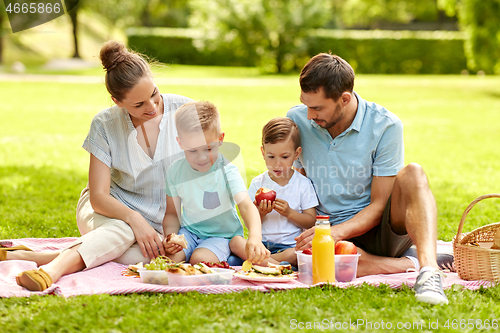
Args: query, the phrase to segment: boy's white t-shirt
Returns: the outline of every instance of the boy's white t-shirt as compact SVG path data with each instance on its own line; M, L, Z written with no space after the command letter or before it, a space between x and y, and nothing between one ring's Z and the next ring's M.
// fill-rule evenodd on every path
M259 188L264 187L276 191L277 198L287 201L290 208L295 210L300 213L307 209L315 207L319 204L317 198L314 188L310 179L295 171L289 181L285 186L280 186L269 177L268 170L253 179L248 190L249 195L252 201L254 201L256 192ZM300 235L304 231L299 227L285 217L274 210L265 216L262 222L262 233L263 241L282 244L286 245L295 246L296 242L294 238Z

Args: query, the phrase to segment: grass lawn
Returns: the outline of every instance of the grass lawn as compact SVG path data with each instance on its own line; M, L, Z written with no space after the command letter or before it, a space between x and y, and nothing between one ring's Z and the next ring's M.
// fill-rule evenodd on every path
M332 287L269 293L249 292L226 295L203 295L192 293L176 295L160 294L83 296L66 299L56 296L0 299L0 325L2 332L58 332L89 331L93 332L214 331L234 332L239 331L287 331L307 322L321 322L324 329L337 322L359 322L353 329L371 331L369 326L361 324L360 320L380 324L390 322L395 330L398 322L412 324L412 331L431 330L430 324L438 320L439 330L446 331L475 332L479 326L460 328L460 319L500 320L500 287L473 292L456 289L446 291L451 305L434 307L415 302L412 289L396 290L364 286L345 290ZM87 182L88 154L81 148L93 115L112 104L103 84L0 82L0 239L31 237L66 237L79 235L75 220L75 207L80 192ZM419 162L426 171L438 205L438 237L449 242L456 233L461 214L471 201L482 194L499 192L500 176L500 77L428 76L396 76L358 75L354 89L364 98L382 104L401 118L405 125L405 162ZM210 100L219 107L227 141L240 144L245 162L248 182L265 169L259 147L261 127L272 117L283 116L291 106L298 104L299 89L297 76L264 77L253 71L174 66L160 71L157 77L186 78L176 83L175 79L159 85L160 91L180 94L199 100ZM466 220L465 231L500 220L500 200L490 199L477 205ZM452 326L452 319L457 319L459 327L455 330ZM98 71L89 71L93 75L99 75ZM449 318L449 329L444 326Z

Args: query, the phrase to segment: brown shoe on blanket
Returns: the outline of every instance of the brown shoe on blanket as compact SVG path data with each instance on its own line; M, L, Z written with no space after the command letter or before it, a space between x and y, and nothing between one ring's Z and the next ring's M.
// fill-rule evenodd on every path
M6 260L7 252L8 251L24 250L25 251L34 251L29 248L23 245L21 245L17 246L8 248L1 248L0 246L0 261L2 261Z
M49 287L52 283L52 279L44 270L40 268L36 270L31 270L25 271L16 276L16 280L17 284L21 286L26 288L31 291L43 291Z

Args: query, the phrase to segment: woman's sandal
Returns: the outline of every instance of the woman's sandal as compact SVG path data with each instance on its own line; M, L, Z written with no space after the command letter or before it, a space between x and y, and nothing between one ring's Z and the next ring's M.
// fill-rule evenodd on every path
M31 270L25 271L16 276L16 280L17 284L31 291L43 291L52 285L52 279L44 270L40 268L36 270Z
M8 250L9 251L23 250L26 251L34 251L29 248L23 245L18 245L18 246L6 248L1 248L0 246L0 261L2 261L6 260Z

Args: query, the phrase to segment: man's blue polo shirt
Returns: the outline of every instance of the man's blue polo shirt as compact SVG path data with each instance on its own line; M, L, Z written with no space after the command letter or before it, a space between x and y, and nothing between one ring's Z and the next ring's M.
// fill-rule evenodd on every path
M307 108L304 104L291 108L287 114L298 126L300 133L302 152L294 166L298 168L304 168L308 177L312 180L319 201L318 214L330 215L330 224L336 224L349 220L370 203L372 176L395 176L404 165L403 124L398 117L383 107L374 103L365 101L358 94L354 93L358 101L357 112L353 122L348 129L333 139L327 130L322 128L313 121L307 119Z

